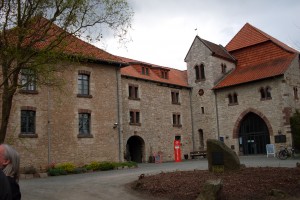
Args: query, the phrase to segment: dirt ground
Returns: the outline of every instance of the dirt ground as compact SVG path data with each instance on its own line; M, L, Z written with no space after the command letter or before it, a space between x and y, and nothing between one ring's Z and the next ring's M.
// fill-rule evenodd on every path
M232 172L216 173L212 173L206 170L184 171L179 171L168 173L162 173L150 176L145 176L141 175L139 179L132 184L132 188L140 193L142 193L158 199L194 200L196 199L201 192L203 186L206 181L212 179L221 179L223 183L222 199L227 200L239 200L243 199L260 200L296 199L300 199L300 168L276 168L264 167L262 168L244 168L240 170ZM272 189L280 190L283 194L275 196L271 194Z

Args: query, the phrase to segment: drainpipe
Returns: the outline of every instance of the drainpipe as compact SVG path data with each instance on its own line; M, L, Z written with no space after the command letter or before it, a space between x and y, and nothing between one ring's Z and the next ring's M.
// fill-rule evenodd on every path
M217 138L218 136L217 140L219 140L220 139L219 126L218 109L217 97L217 93L214 89L215 99L216 115L217 129Z
M50 89L48 84L47 89L47 128L48 144L48 163L50 166L51 162L51 128L50 119L51 121L50 114Z
M194 131L195 133L194 128L193 112L193 105L192 101L193 103L192 98L192 88L189 92L190 99L190 103L191 117L192 133L192 143L193 151L195 151L195 138Z
M118 146L119 150L119 162L122 162L122 141L121 124L121 111L120 104L121 106L120 101L120 94L119 89L120 85L119 85L120 83L118 70L119 71L121 67L121 65L120 63L120 68L116 67L116 76L117 86L116 84L117 88L117 119L118 127L117 125L118 131L119 148Z

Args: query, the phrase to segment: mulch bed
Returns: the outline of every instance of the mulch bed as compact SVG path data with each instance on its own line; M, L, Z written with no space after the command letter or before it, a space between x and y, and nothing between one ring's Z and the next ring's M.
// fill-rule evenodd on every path
M179 171L167 173L162 173L155 175L147 176L141 175L139 179L132 184L132 188L140 193L146 194L156 199L166 199L195 200L201 192L203 186L206 181L212 179L221 179L223 182L222 199L229 200L239 200L243 199L260 200L266 199L270 200L281 199L300 199L300 168L279 168L263 167L261 168L244 168L237 171L234 171L222 173L212 173L206 170L184 171ZM278 196L273 196L269 193L273 189L279 190L285 193L285 198Z

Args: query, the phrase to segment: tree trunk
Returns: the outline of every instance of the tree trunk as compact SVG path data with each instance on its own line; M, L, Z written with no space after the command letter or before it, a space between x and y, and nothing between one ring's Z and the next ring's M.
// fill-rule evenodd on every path
M4 143L7 131L8 124L11 110L13 97L16 90L15 88L13 91L9 91L8 87L3 89L2 100L2 117L1 121L0 136L0 144L3 143Z

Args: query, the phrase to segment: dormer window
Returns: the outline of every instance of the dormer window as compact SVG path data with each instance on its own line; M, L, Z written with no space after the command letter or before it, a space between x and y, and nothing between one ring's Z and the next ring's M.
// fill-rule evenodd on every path
M147 67L142 67L142 74L147 75L149 75L149 68Z
M161 74L161 78L168 79L168 72L167 71L163 71L162 69Z
M222 63L221 66L222 74L225 74L227 72L227 68L226 64Z

